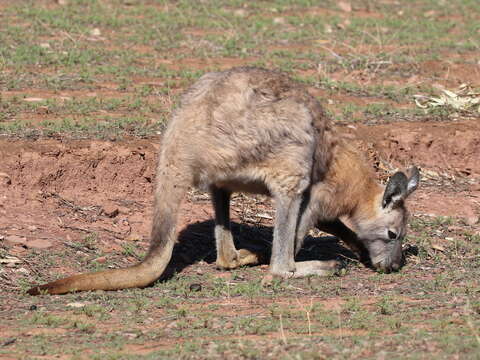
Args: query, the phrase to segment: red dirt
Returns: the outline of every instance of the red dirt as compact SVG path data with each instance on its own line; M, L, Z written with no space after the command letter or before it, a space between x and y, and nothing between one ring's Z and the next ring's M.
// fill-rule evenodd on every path
M119 249L122 241L132 236L146 242L149 236L155 163L159 145L158 140L131 140L122 142L90 141L39 140L34 142L21 140L2 140L0 144L0 156L3 160L0 166L0 228L5 237L14 235L25 238L26 247L41 247L38 241L47 242L46 247L58 245L67 239L77 239L91 232L100 234L100 246L105 252ZM424 173L424 185L410 202L410 206L414 212L452 216L471 217L478 214L480 205L480 164L477 160L480 149L480 141L476 136L480 131L480 124L473 120L453 123L399 123L374 127L358 126L356 130L345 128L342 132L351 133L361 140L361 146L372 150L375 158L390 168L405 167L415 164L421 167ZM188 224L210 219L212 214L209 202L186 201L183 207L180 229ZM462 181L463 186L428 187L430 181L451 181L452 176ZM103 214L102 208L119 209L119 214L112 218ZM16 245L19 254L26 250ZM27 230L32 226L37 227L34 232Z

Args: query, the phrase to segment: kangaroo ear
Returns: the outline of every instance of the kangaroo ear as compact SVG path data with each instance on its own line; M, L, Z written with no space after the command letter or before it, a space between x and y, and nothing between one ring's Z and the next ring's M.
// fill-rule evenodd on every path
M382 202L383 209L384 208L403 199L407 196L407 192L408 186L409 181L406 175L402 172L396 172L389 180L386 186Z
M420 180L420 174L419 170L416 166L412 166L407 172L408 176L408 180L406 197L408 197L412 192L416 190L419 184Z

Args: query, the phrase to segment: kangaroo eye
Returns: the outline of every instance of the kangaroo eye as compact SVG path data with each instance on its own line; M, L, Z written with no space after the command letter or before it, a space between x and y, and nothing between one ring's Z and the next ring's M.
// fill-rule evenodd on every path
M397 238L397 234L396 233L389 230L388 232L388 236L390 240L395 240Z

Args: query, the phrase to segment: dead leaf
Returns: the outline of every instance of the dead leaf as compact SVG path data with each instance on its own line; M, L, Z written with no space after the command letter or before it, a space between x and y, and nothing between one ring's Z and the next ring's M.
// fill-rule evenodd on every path
M480 113L480 92L473 90L472 87L467 84L461 84L456 92L445 89L438 89L442 92L439 97L431 97L419 94L414 95L414 100L417 106L424 109L439 107L450 107L457 110L466 111L475 111Z

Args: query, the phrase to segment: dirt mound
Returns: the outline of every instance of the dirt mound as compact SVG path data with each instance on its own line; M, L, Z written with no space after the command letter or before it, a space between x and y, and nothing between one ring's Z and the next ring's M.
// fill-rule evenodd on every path
M74 141L66 142L55 140L40 140L35 142L25 141L7 141L0 143L0 156L3 160L0 166L0 172L10 179L6 185L11 189L30 192L36 190L60 193L67 196L76 196L80 194L87 198L92 195L101 198L124 196L131 196L142 197L151 193L155 167L155 160L159 142L136 140L129 142L115 143L103 141Z
M358 129L358 137L364 141L372 142L375 148L387 161L406 166L413 164L435 171L448 173L456 176L473 177L480 177L480 123L474 120L450 123L398 123L371 127L363 126Z
M0 141L0 173L4 173L2 181L7 188L23 191L41 190L75 196L81 194L86 197L90 193L99 198L126 196L143 197L151 194L155 170L155 159L160 145L157 139L118 142L96 141L65 141L49 139L34 141ZM351 132L384 160L398 166L408 166L415 164L426 169L449 173L466 177L480 177L480 123L475 120L455 123L400 123L373 127L359 126L355 131L351 129L345 130Z

